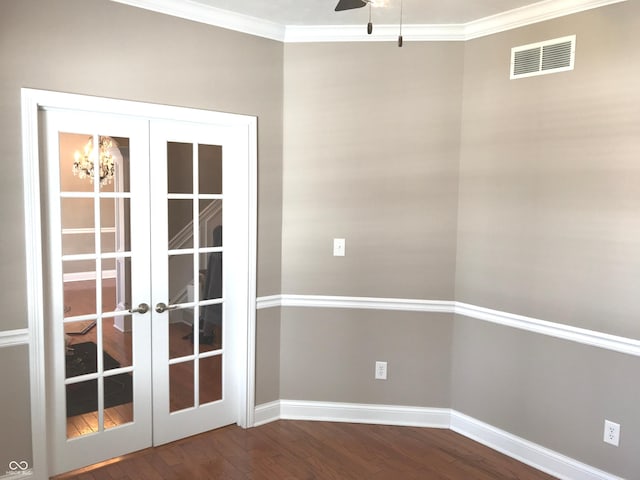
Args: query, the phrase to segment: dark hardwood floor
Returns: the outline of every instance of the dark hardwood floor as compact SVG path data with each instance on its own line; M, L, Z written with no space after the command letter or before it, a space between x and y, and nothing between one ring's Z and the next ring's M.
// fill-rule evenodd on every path
M465 480L543 480L551 477L449 430L357 424L295 421L279 421L244 431L235 425L184 439L170 444L137 452L103 464L56 477L57 480L166 480L170 479L275 480L337 479L398 480L426 479ZM105 322L103 337L105 350L122 365L131 365L131 334L118 332L109 322ZM177 371L170 380L172 393L171 404L173 410L192 404L191 388L188 384L192 374ZM193 353L192 344L182 338L191 328L183 324L172 324L170 336L170 356L174 358ZM97 431L97 414L93 412L69 418L67 423L69 438ZM131 403L105 409L105 429L132 421ZM84 305L91 296L79 284L73 291L67 292L66 300L76 315L94 307ZM72 344L97 340L95 327L84 335L73 337ZM207 392L205 402L219 397L219 381ZM220 379L219 365L211 364L211 378ZM114 290L104 290L104 298L114 299ZM203 350L220 347L203 345ZM105 304L105 311L113 308Z
M54 477L57 480L147 480L155 479L292 480L308 479L373 480L391 479L396 480L438 479L451 480L543 480L554 478L449 430L392 426L282 420L247 430L230 426L162 446L144 450L101 465Z

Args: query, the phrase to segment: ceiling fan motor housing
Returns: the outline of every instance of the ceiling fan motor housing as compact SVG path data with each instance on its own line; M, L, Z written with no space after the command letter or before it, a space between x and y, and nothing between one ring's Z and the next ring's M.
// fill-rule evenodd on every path
M368 1L362 0L340 0L335 8L335 11L341 11L353 9L361 8L367 5Z

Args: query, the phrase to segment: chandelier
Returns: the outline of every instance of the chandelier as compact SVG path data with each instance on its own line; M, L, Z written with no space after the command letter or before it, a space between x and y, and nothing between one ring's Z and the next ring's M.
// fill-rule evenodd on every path
M83 153L77 150L74 155L73 169L73 174L81 179L88 177L92 184L95 177L96 155L99 155L98 167L99 171L99 182L102 187L111 183L115 173L115 166L116 160L121 160L122 158L117 142L109 136L99 136L99 154L94 148L94 137L92 136L84 147Z

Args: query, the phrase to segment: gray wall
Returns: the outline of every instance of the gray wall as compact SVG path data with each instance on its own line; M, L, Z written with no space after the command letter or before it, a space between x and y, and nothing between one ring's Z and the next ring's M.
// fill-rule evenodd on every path
M522 315L639 339L640 235L640 64L636 61L640 18L640 2L630 1L467 42L465 49L465 77L462 120L456 300ZM453 357L452 408L522 437L625 478L639 478L640 416L639 358L459 317L455 322ZM575 71L512 81L507 77L510 47L574 34L578 35ZM621 443L618 449L602 442L604 418L621 424Z
M402 50L389 43L325 43L321 44L286 44L285 49L285 123L283 199L283 247L282 288L285 293L444 299L452 299L454 279L457 195L457 173L464 43L416 43ZM333 237L346 238L346 257L332 257Z
M0 242L0 302L3 306L2 330L26 328L25 252L20 119L20 87L26 87L255 115L259 120L258 251L258 296L280 293L282 145L282 125L283 45L278 42L216 28L102 0L3 0L0 5L0 156L2 163L0 186L1 221L5 227ZM13 419L29 418L29 393L19 385L10 403L3 398L0 425L12 425L12 445L23 448L20 453L0 448L0 471L5 472L5 452L31 458L30 450L25 450L30 440L29 422L15 423ZM0 350L2 357L11 356L12 361L0 361L0 377L12 377L17 368L24 370L28 365L24 349ZM261 375L275 375L273 382L278 383L278 371L260 369ZM277 332L280 319L269 322L269 326ZM258 345L259 350L266 350L267 346ZM258 384L270 384L269 379Z
M459 317L455 321L452 369L452 408L510 433L626 479L636 479L640 470L640 416L637 409L640 404L640 386L637 381L640 364L638 357L622 354L467 318ZM616 448L603 442L604 422L605 418L621 424L620 446Z
M0 53L3 63L0 95L2 136L0 146L4 170L0 186L6 203L15 204L15 197L22 198L21 184L14 181L22 175L20 139L20 87L27 87L207 109L259 116L259 197L258 242L259 254L258 273L259 295L269 295L280 291L282 115L282 75L283 47L281 43L150 12L104 0L83 1L79 0L6 0L1 5ZM13 235L3 236L3 271L12 281L3 283L2 295L17 301L5 303L16 307L7 317L13 323L7 327L16 328L25 327L24 259L23 234L20 226ZM20 208L3 211L4 220L19 226L23 225L23 212Z
M281 313L279 308L271 308L267 309L257 310L256 329L256 375L255 379L256 383L255 404L258 405L265 404L280 399L280 317Z
M284 308L281 321L281 395L283 399L320 401L447 408L450 404L450 381L451 375L450 354L452 341L451 314L434 314L369 310ZM388 379L384 381L374 379L374 367L377 360L388 362Z
M455 300L640 339L634 292L638 292L639 238L640 63L632 61L640 19L640 3L631 1L463 43L406 43L403 49L384 43L287 45L127 7L103 0L4 0L0 8L0 157L3 163L0 192L2 205L22 204L20 136L20 86L252 114L259 117L258 295L287 294L344 295ZM638 415L637 358L459 317L433 313L287 308L258 310L256 404L285 399L450 407L595 466L631 479L637 474L640 428ZM3 224L15 225L2 238L0 278L5 330L26 327L23 209L2 209ZM579 36L575 71L515 81L507 80L510 47L575 33ZM28 397L24 378L14 397L2 398L3 424L28 417ZM2 379L28 364L24 347L0 349ZM617 450L601 442L603 418L622 423L621 445ZM374 360L389 361L389 380L383 384L372 379ZM14 444L27 448L30 435L28 421L18 421ZM331 238L346 237L346 258L331 257Z
M282 292L288 294L302 294L409 298L452 299L454 288L458 166L463 56L464 43L417 43L401 50L390 43L326 43L285 45ZM447 315L348 310L282 308L280 367L280 397L288 399L446 407L449 401L451 322ZM388 361L389 381L374 381L375 360ZM332 257L332 238L346 238L346 257Z
M4 475L8 468L10 462L28 462L30 467L32 466L31 440L31 423L29 406L29 370L28 347L24 345L0 348L0 397L0 474Z
M640 283L640 169L638 154L640 143L640 63L635 61L638 30L640 26L640 3L630 1L467 42L465 50L465 78L460 165L460 199L456 286L456 300L618 335L640 338L640 304L637 300ZM572 34L577 34L576 62L574 71L511 81L508 76L510 47Z
M459 44L407 44L402 51L388 44L285 45L285 117L282 293L449 299L633 338L640 338L638 323L640 204L638 153L640 149L640 66L633 61L640 16L639 2L627 2ZM637 476L640 435L638 414L637 358L460 317L453 318L453 330L426 314L418 326L411 315L349 310L282 308L281 333L281 398L436 406L446 404L447 392L436 392L450 384L450 407L585 462L628 478ZM511 47L577 33L577 63L573 72L511 81L508 74ZM392 394L371 379L374 360L390 357L390 373L422 378L426 385L396 384ZM601 442L604 418L622 423L623 441L617 449ZM432 366L435 354L443 370L432 376L403 362L408 356ZM331 238L347 238L346 258L331 257ZM424 343L422 349L412 349L417 335ZM433 339L441 341L440 350L430 351Z

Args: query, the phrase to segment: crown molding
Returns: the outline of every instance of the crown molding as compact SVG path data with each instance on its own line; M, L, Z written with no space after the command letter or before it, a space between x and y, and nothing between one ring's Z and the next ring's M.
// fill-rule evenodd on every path
M335 42L369 42L373 41L384 42L396 42L399 34L399 24L378 24L374 25L372 34L367 34L366 24L360 25L299 26L286 26L284 43ZM459 24L427 25L408 24L402 26L403 39L407 41L462 41L466 40L464 25Z
M374 25L374 32L369 36L364 25L333 25L315 26L283 25L186 0L110 0L114 2L236 31L288 43L331 42L398 41L399 25ZM511 10L463 24L411 24L403 25L402 32L404 41L465 41L589 10L628 0L544 0L531 5Z
M465 40L469 40L553 19L617 3L624 2L628 0L544 0L532 5L507 11L464 24Z
M285 26L254 17L240 14L194 2L187 0L110 0L113 2L127 5L151 11L210 25L283 42L285 35Z

